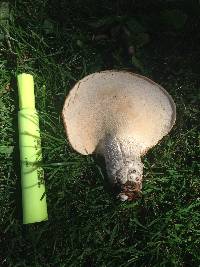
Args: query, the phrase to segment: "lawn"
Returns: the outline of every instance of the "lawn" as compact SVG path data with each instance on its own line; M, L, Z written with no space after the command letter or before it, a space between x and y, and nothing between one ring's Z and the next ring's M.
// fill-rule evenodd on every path
M32 1L11 0L9 22L1 25L0 47L0 266L21 267L41 267L45 266L74 267L135 267L172 267L200 266L200 218L199 145L200 113L199 109L200 95L200 43L199 20L200 4L196 1L147 1L143 0L127 1L118 0L109 2L86 0L63 1L39 0ZM119 202L109 188L103 160L93 156L81 156L73 150L67 140L62 122L61 113L65 98L69 91L76 82L88 74L105 69L120 69L127 70L147 76L162 85L173 96L177 109L177 121L171 132L143 158L145 176L142 198L133 202ZM22 72L33 74L35 82L36 104L40 117L40 123L49 221L27 225L22 224L17 118L18 102L16 75Z

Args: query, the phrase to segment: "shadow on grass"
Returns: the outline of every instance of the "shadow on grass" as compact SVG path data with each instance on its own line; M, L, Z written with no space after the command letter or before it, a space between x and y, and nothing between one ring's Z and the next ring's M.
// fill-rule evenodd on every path
M15 105L15 109L13 113L13 127L15 135L13 137L14 145L15 143L13 154L13 164L14 172L16 176L17 180L16 181L16 186L15 195L14 197L16 201L16 208L14 216L17 219L21 222L22 222L22 202L21 179L21 171L20 160L19 141L19 136L18 123L18 119L19 101L17 92L18 90L16 77L12 77L11 80L11 88L14 88L13 97Z

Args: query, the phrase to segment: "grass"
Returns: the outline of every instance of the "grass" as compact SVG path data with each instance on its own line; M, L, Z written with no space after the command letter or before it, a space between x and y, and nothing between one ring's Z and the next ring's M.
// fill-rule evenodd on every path
M0 71L0 233L0 265L13 267L72 266L103 266L107 267L150 266L200 266L199 248L200 244L200 231L199 227L200 215L199 157L199 80L200 76L197 59L200 54L198 43L200 36L198 31L197 8L193 2L189 6L183 1L181 6L188 15L187 22L182 30L163 28L153 20L147 31L151 40L142 47L136 45L136 62L127 52L127 44L112 33L119 19L123 21L129 20L133 15L145 23L146 15L154 18L160 3L152 5L150 10L147 2L143 1L122 7L122 1L111 2L106 5L101 1L76 1L67 4L63 1L11 1L12 17L9 30L10 38L10 45L5 41L1 44ZM145 165L145 179L142 199L131 203L121 203L115 200L107 185L105 170L97 158L90 156L86 157L78 154L70 147L65 135L61 117L61 112L65 97L75 82L90 73L108 68L126 69L146 75L163 85L173 97L177 106L177 122L171 133L167 136L142 159ZM23 71L33 74L35 81L36 103L40 116L40 124L42 135L42 142L49 217L49 221L31 225L22 225L17 126L17 113L18 107L16 81L16 75ZM169 8L181 8L178 2L169 4ZM167 1L160 7L164 9L168 7ZM103 34L108 37L102 39L98 37Z

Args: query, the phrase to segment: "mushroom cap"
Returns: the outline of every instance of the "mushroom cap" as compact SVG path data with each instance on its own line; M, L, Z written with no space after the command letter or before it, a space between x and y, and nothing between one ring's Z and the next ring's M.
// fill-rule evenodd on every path
M111 70L94 73L89 75L77 82L70 92L65 101L62 113L65 129L70 143L75 150L84 155L91 154L97 151L102 154L104 141L107 135L116 137L135 146L138 154L143 155L170 131L176 119L176 109L174 101L164 88L146 77L126 71L109 71Z

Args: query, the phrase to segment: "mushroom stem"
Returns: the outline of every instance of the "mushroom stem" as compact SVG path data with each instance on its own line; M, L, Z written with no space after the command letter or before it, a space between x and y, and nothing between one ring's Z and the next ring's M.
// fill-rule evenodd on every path
M104 154L108 176L109 179L112 185L116 185L120 187L120 193L118 197L123 201L128 200L132 200L138 197L138 193L140 193L142 186L142 181L143 165L140 157L137 153L135 149L126 142L116 137L112 137L111 135L107 135L105 139L104 148Z

